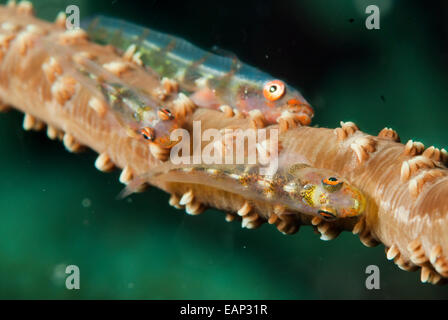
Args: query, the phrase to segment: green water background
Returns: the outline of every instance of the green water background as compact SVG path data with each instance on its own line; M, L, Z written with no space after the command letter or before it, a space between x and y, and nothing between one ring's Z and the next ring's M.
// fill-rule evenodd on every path
M403 272L385 258L383 245L366 249L354 235L343 233L336 240L324 242L306 226L295 235L286 237L267 224L256 230L242 229L238 223L226 223L222 212L211 210L195 218L168 206L168 195L154 188L123 201L114 200L123 187L118 181L119 172L104 175L94 168L95 153L91 151L77 155L66 152L61 143L50 141L44 133L24 132L21 126L22 115L15 111L0 115L0 286L0 298L61 299L125 298L164 299L270 299L357 298L448 298L448 287L420 284L419 273ZM181 36L205 48L215 45L234 52L242 59L300 88L316 110L315 124L327 127L336 127L340 120L356 122L364 131L375 134L387 125L398 131L403 141L414 139L439 147L447 147L448 66L447 61L448 7L446 2L400 1L341 1L333 0L221 2L175 2L73 1L40 1L35 4L38 17L52 19L69 4L78 4L82 17L98 13L107 14ZM365 6L376 3L381 9L381 30L369 31L364 27ZM68 291L65 287L65 265L77 264L81 271L81 290ZM372 264L379 266L381 273L381 290L365 289L366 267Z

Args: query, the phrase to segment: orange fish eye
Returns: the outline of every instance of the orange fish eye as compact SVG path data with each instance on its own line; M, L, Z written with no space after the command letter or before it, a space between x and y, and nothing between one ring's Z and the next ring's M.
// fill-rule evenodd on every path
M165 121L174 119L174 117L170 111L169 109L160 107L158 110L158 114L159 118Z
M274 81L270 81L265 84L263 90L263 94L266 99L270 101L275 101L279 99L284 95L285 91L285 85L282 81L278 80L272 80Z
M140 133L143 137L145 139L151 141L153 141L155 137L154 129L152 128L147 127L140 129Z
M334 177L329 177L331 178L327 178L323 179L323 182L324 184L334 186L339 184L340 183L339 179L338 179Z
M328 177L330 178L326 178L322 179L322 184L325 189L330 192L334 192L339 190L342 187L343 183L342 181L335 177Z

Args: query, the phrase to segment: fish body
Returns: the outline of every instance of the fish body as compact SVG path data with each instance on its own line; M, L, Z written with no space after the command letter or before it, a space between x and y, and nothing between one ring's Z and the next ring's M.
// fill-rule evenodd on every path
M81 82L90 84L88 87L96 93L100 93L109 106L109 110L114 114L117 121L125 130L129 136L140 137L143 130L151 130L152 134L149 140L156 142L160 145L164 146L172 144L169 138L171 131L179 127L177 120L172 117L161 116L160 110L164 110L164 112L170 112L158 100L151 96L149 92L125 82L118 77L102 67L93 60L86 58L78 58L76 67L71 69L71 74Z
M177 165L168 162L153 169L127 186L123 194L125 196L138 190L144 182L151 181L174 183L198 184L228 192L243 195L246 199L259 200L283 207L286 211L291 213L298 212L309 215L320 217L328 221L357 216L363 213L365 208L365 199L362 193L354 186L330 170L312 167L306 163L300 162L280 167L274 174L268 175L260 174L261 165L256 164L219 165L211 164L187 165L183 164Z
M170 132L178 127L175 119L161 119L158 112L161 108L154 107L147 96L139 94L135 91L118 83L111 83L103 82L99 84L102 92L113 110L121 115L120 120L124 119L126 127L139 133L147 140L158 142L160 144L165 144L170 141L169 138ZM152 133L145 135L142 133L146 131Z
M215 108L225 105L238 110L247 115L253 110L260 110L268 123L275 123L285 110L296 116L302 124L309 124L315 112L299 91L280 80L276 80L270 75L240 61L231 54L221 55L203 50L183 39L117 19L102 16L98 16L84 23L91 39L101 44L110 44L125 51L129 48L136 48L135 54L148 67L162 78L175 79L179 83L181 90L188 94L195 104L200 107Z

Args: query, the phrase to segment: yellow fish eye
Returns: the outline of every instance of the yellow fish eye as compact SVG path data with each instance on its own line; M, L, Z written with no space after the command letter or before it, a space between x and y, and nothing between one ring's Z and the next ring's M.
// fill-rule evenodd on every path
M326 190L330 192L334 192L338 190L342 187L343 183L344 182L335 177L328 177L330 178L326 178L322 179L322 185Z

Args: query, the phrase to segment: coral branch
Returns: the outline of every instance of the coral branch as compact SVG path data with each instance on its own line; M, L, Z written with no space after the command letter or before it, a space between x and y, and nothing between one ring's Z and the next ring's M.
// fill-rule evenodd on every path
M352 122L341 123L341 127L334 130L322 128L296 127L285 114L278 126L268 128L280 128L280 144L283 153L304 155L314 167L332 170L360 188L367 198L364 216L341 219L331 222L297 212L287 214L282 207L263 200L248 201L244 195L198 184L151 181L155 186L171 193L170 205L184 207L189 214L197 215L207 207L214 207L230 213L225 218L230 221L241 217L243 226L253 229L264 222L275 225L280 231L288 234L296 232L301 225L313 225L324 240L334 239L343 229L358 234L363 244L372 246L380 242L386 246L387 258L394 261L401 269L411 270L421 266L421 281L436 283L448 276L448 171L443 164L447 161L446 151L431 147L425 150L423 144L410 141L405 145L398 142L398 134L390 129L384 129L378 137L365 134ZM62 139L68 150L75 152L86 146L100 153L95 165L102 171L110 171L115 167L124 168L119 180L126 184L162 162L169 150L130 135L111 114L107 104L88 80L74 77L71 72L80 54L115 74L123 81L133 86L145 89L150 96L159 97L161 88L176 92L175 84L167 80L161 81L137 62L133 64L128 61L133 54L132 50L121 56L111 47L103 47L89 42L82 32L66 32L58 26L31 17L32 8L21 6L16 8L0 8L0 55L1 59L0 94L2 110L10 105L25 113L24 128L39 130L46 124L48 136L52 139ZM264 126L263 114L254 113L248 118L241 118L229 106L223 106L220 111L195 108L189 98L180 93L172 98L175 116L181 118L183 127L191 128L194 120L200 120L204 129L247 128ZM69 57L63 55L65 49L74 54ZM48 39L56 40L49 47Z

